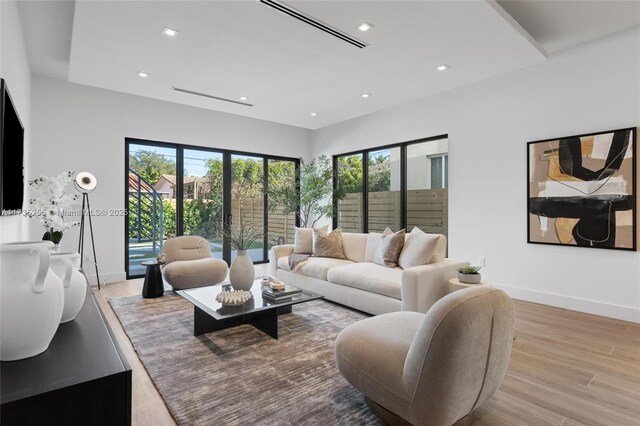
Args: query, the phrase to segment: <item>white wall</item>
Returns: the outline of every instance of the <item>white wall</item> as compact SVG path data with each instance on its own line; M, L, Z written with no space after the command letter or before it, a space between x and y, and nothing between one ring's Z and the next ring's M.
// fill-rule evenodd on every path
M25 130L24 149L25 175L27 180L29 175L29 166L28 161L30 149L31 127L31 74L17 8L16 1L0 1L0 74L5 80L15 107ZM0 220L0 243L19 240L28 239L28 220L20 216L2 216ZM29 195L25 193L25 201Z
M443 134L449 134L449 209L450 257L472 260L486 258L485 278L508 291L513 297L640 322L640 253L571 247L527 245L526 176L526 141L640 125L640 29L636 28L555 54L546 63L318 130L313 135L313 154L334 154Z
M295 157L309 157L309 130L239 116L165 102L86 86L78 85L39 76L33 76L33 134L31 167L34 175L54 175L67 170L92 172L97 177L98 187L90 196L92 209L124 209L125 161L125 137L145 139ZM125 222L123 217L94 217L95 239L101 279L107 282L124 280L124 232ZM62 244L64 249L77 249L78 228L66 232ZM43 229L35 223L32 227L32 236L37 238Z

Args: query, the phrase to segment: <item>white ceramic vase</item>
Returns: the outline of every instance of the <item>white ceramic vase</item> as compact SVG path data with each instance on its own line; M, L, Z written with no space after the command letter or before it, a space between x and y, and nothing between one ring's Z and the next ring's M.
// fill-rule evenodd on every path
M255 277L255 271L252 259L249 257L247 250L237 250L237 256L232 263L229 273L229 277L231 285L235 290L244 290L249 291L253 284Z
M85 276L79 271L80 261L80 255L77 253L51 253L51 270L59 277L63 284L64 292L64 306L61 323L65 323L74 319L82 307L86 296L86 289L87 285Z
M47 349L59 325L63 310L64 300L64 293L61 280L50 269L50 255L49 250L54 244L49 241L8 243L0 245L0 360L5 361L19 360L40 354Z

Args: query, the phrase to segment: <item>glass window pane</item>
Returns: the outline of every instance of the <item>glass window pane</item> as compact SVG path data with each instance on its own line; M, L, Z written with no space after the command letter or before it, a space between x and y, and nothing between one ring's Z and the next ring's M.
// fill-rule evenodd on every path
M196 235L206 238L209 242L213 256L222 259L223 235L223 158L221 153L198 150L184 149L183 205L183 235Z
M273 245L290 244L294 243L295 223L296 218L294 210L285 215L285 206L280 204L272 203L270 198L268 198L268 230L269 234L268 243L270 249ZM276 191L281 194L284 191L291 193L296 193L295 162L291 161L272 160L268 160L268 183L269 193Z
M448 139L443 139L407 145L407 221L406 228L409 232L416 226L428 233L441 233L448 236L448 191L446 187L446 161L442 157L448 152Z
M432 189L441 188L443 187L443 183L442 179L443 173L443 166L442 162L443 158L441 155L436 157L430 157L431 179L430 186Z
M372 152L368 153L368 232L383 232L387 226L395 232L401 228L400 172L400 147Z
M232 177L231 188L232 196L231 203L232 225L237 230L242 223L248 233L260 232L264 230L264 215L263 158L243 155L232 155L231 159ZM263 244L263 239L259 238L248 247L249 254L254 262L264 261ZM233 260L237 255L236 249L232 247L231 259Z
M444 155L444 168L443 172L444 178L444 188L448 188L448 154L446 155Z
M175 212L176 158L176 149L144 145L129 144L128 198L128 208L129 212L128 221L128 272L130 276L144 275L145 267L139 264L145 260L155 259L160 252L166 239L175 236L176 229Z
M337 226L340 226L344 232L364 232L363 209L363 167L361 154L338 157L338 187L346 192L346 196L341 200L338 201L337 212Z

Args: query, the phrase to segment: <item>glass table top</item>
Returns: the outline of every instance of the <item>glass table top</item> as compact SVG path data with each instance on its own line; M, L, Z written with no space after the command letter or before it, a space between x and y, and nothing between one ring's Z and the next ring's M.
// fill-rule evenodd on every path
M262 292L261 277L257 277L251 289L252 298L243 304L238 306L226 306L216 301L216 296L221 292L225 290L232 290L231 285L227 282L209 286L177 291L177 293L199 308L203 310L216 319L224 319L270 309L275 309L279 307L292 305L308 301L322 298L322 296L311 292L303 291L286 300L275 302L266 299L262 297Z

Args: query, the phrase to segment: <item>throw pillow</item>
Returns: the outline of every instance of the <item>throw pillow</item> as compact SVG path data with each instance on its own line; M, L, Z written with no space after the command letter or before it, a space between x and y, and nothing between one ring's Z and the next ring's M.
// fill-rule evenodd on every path
M386 228L382 235L380 243L374 256L374 263L384 266L394 268L398 266L398 259L403 248L405 240L405 230L403 229L395 233L394 233L388 228Z
M339 227L327 234L321 230L313 228L314 240L313 253L315 256L342 259L346 259L344 252L342 238L341 228Z
M439 234L429 234L425 233L417 227L414 228L405 242L404 247L399 257L398 262L399 266L405 269L417 266L429 264L436 251L436 250L439 239Z
M301 228L295 227L294 244L294 253L299 254L311 254L313 251L313 234L314 228ZM328 225L318 228L321 232L326 233L328 229Z

